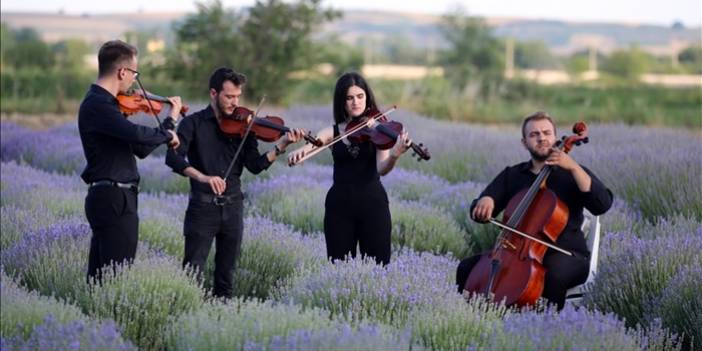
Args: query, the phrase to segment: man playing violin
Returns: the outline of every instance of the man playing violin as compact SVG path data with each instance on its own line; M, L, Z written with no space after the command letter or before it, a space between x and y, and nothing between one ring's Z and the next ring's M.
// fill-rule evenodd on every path
M243 226L243 203L240 180L244 167L255 175L266 169L286 150L287 146L304 138L304 132L300 129L292 129L279 140L273 149L263 154L259 152L257 139L250 133L242 142L242 137L225 134L219 127L224 118L238 118L232 115L238 106L246 80L244 75L223 67L214 71L209 80L210 104L204 109L184 118L178 127L178 135L181 141L180 147L167 153L166 163L173 171L190 178L191 191L184 222L185 247L183 265L190 266L198 271L201 277L213 241L216 240L214 283L214 295L218 297L231 298L233 290L233 271L241 246ZM238 148L241 152L231 166Z
M99 70L97 80L89 89L79 108L78 121L79 132L87 164L80 177L90 186L85 201L86 216L93 232L90 246L88 264L88 281L101 278L100 269L107 265L133 260L137 249L138 233L137 198L139 177L135 157L144 158L162 143L176 148L179 144L179 138L173 131L136 125L125 118L120 111L116 96L127 91L136 79L137 72L137 49L119 39L104 43L98 53ZM180 97L173 97L168 99L172 105L171 116L178 116L181 106Z
M470 210L472 219L483 224L504 210L512 197L533 183L544 166L554 166L546 184L569 209L568 222L555 243L560 248L572 252L572 257L552 249L547 250L543 262L546 272L542 296L549 302L557 305L559 309L563 308L567 290L586 281L589 271L589 253L581 227L583 220L583 207L595 215L601 215L611 207L613 199L612 192L588 169L580 165L566 153L554 147L556 140L556 129L553 121L549 115L543 112L537 112L524 119L522 126L522 143L531 156L531 160L506 168L495 178L472 204ZM458 266L456 280L460 292L462 292L471 271L480 259L478 255L463 260Z

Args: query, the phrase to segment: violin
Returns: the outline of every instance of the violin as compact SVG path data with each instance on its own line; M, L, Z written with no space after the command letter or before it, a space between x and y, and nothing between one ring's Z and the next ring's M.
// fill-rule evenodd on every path
M403 130L403 125L399 122L389 120L385 115L374 109L371 109L366 112L364 117L354 119L346 125L345 132L348 140L354 143L360 143L369 141L376 145L377 149L386 150L392 148L396 142L398 137ZM427 148L421 143L417 144L412 140L410 146L413 151L413 156L417 156L417 161L425 160L429 160L431 157ZM368 121L367 116L377 116L371 127L367 127ZM358 130L354 131L358 126L366 125Z
M243 137L249 127L249 123L253 123L250 130L258 139L267 142L276 142L281 136L290 131L290 129L284 125L284 121L281 117L273 116L258 117L254 116L254 111L242 106L237 106L231 117L221 118L219 122L220 130L229 137ZM314 137L309 132L303 136L305 140L313 145L318 147L322 145L322 141Z
M503 228L495 243L493 250L482 254L479 261L472 270L464 286L465 290L474 293L480 293L490 296L497 302L504 300L508 306L515 305L521 306L534 304L543 292L546 269L542 262L548 247L572 256L572 254L552 244L555 243L568 222L569 212L567 205L551 190L546 187L546 181L554 166L545 165L529 188L522 190L512 197L505 208L502 223L491 218L490 222ZM555 146L568 153L573 146L588 142L587 127L584 122L577 122L573 128L574 135L562 138Z
M164 103L171 104L167 98L155 94L147 93L148 101L147 100L142 92L136 91L131 91L126 94L118 94L117 97L120 110L125 117L130 116L138 112L151 113L155 113L156 116L161 112ZM180 112L183 117L188 110L188 105L183 104Z

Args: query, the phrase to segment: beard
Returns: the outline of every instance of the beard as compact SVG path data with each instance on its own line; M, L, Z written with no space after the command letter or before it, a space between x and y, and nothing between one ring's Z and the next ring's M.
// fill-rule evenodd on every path
M542 162L546 160L550 154L551 150L547 149L545 153L539 153L538 146L535 148L527 147L528 150L534 160Z
M223 118L231 119L235 119L234 110L233 110L231 114L226 113L226 109L222 107L221 102L220 104L219 95L216 100L216 107L218 111L220 116Z

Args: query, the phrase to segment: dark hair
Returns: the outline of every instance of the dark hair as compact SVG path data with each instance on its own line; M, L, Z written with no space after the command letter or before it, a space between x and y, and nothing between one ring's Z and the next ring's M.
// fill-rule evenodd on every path
M548 113L542 111L538 111L528 116L523 120L522 127L522 134L523 138L526 138L526 131L525 129L528 122L539 120L548 120L551 124L552 125L554 130L554 134L556 134L556 126L551 117Z
M213 72L210 78L209 85L209 89L214 89L218 94L223 89L223 85L225 81L230 81L236 86L240 86L246 83L246 76L233 70L229 68L224 67L220 67Z
M103 77L119 68L117 66L122 64L126 61L130 60L137 55L137 49L133 46L120 40L112 40L103 44L99 50L98 57L98 76Z
M347 90L352 86L357 86L366 92L366 110L373 109L377 109L377 107L373 93L365 79L359 74L355 72L347 72L338 78L335 89L333 104L333 110L335 123L338 124L347 121L349 117L346 113L345 105Z

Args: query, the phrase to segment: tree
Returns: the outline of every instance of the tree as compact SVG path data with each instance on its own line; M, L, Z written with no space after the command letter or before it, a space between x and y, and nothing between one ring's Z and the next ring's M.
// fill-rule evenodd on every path
M558 61L551 53L547 46L541 41L529 41L527 42L519 42L516 44L514 62L516 67L523 68L539 69L554 68L558 68Z
M702 74L702 45L697 45L695 46L691 46L687 48L680 52L678 56L678 60L681 65L685 66L688 72L696 74Z
M238 61L239 55L242 51L241 40L238 30L238 24L241 20L240 16L232 11L223 9L221 1L217 0L209 3L197 3L197 13L186 17L183 22L174 24L175 38L175 44L173 50L169 51L165 68L172 79L183 82L190 92L199 95L207 91L207 78L217 67L227 66L239 69Z
M223 8L221 1L216 0L206 4L197 3L198 12L187 17L184 22L175 26L176 38L175 50L169 54L169 69L172 78L185 81L193 91L201 91L212 71L221 66L228 66L247 75L248 79L246 94L255 99L265 94L274 102L279 101L291 84L290 73L297 70L307 69L313 66L318 55L314 54L311 33L321 24L338 16L338 12L321 9L321 0L301 0L291 5L278 0L257 1L245 16Z
M633 47L628 50L616 50L606 59L603 65L602 70L616 76L629 80L637 80L641 75L649 70L651 62L650 57L645 53L636 47Z
M53 60L50 49L41 39L36 31L31 28L23 28L18 31L13 31L14 35L14 46L10 49L4 49L4 64L17 68L30 67L36 67L42 69L47 69L51 67Z
M458 88L464 89L471 81L479 85L481 94L485 97L493 96L503 79L503 71L504 65L501 44L496 38L492 36L491 29L487 26L482 18L465 16L461 9L454 14L445 15L442 22L439 26L440 31L450 47L440 53L439 62L444 68L446 74Z
M55 63L61 70L78 71L85 67L85 56L91 53L91 49L86 42L80 39L67 39L54 44L51 49L55 59Z
M248 17L241 29L243 42L242 65L251 78L248 87L250 96L260 98L264 93L273 101L279 101L291 85L290 73L297 70L308 69L314 65L316 56L313 51L314 46L311 40L312 31L323 23L339 16L338 12L321 9L321 0L301 0L293 4L287 4L280 0L257 1L251 10Z
M341 41L337 36L330 36L315 45L318 47L313 51L317 53L318 56L316 61L330 64L334 67L334 76L339 76L345 72L352 71L360 71L364 63L364 56L362 51Z

